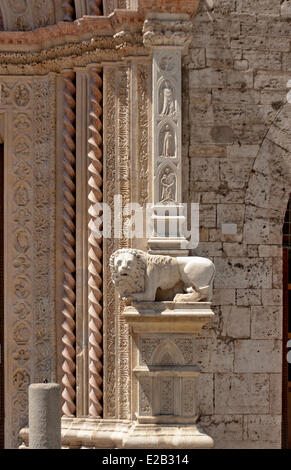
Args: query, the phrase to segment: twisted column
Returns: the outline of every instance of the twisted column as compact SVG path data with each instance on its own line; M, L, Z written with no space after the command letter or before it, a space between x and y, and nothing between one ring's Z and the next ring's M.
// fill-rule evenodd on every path
M90 102L89 145L89 179L88 183L89 187L89 219L89 265L88 269L89 273L89 376L89 412L90 416L101 417L103 408L102 405L102 368L102 294L101 290L102 280L102 238L98 230L102 230L101 207L99 203L102 201L102 134L101 136L102 126L101 118L102 110L101 102L102 98L102 81L98 68L90 68L89 97Z
M75 15L74 0L64 0L62 1L62 5L64 12L64 16L63 20L65 21L72 22L74 19Z
M75 287L76 283L75 278L75 273L76 269L75 264L75 194L76 190L75 183L75 166L76 160L75 153L76 149L75 142L75 110L76 104L75 97L76 93L75 82L75 73L72 71L64 71L63 76L65 85L64 90L64 126L63 135L64 169L63 189L64 199L63 222L63 242L64 276L63 281L64 295L63 299L64 305L63 313L64 319L62 326L64 333L62 341L64 347L62 352L63 360L62 368L63 372L63 379L62 377L63 389L62 396L64 400L62 411L65 416L74 416L76 408L75 403L75 385L76 381L75 376L75 340Z
M89 4L90 12L91 15L98 16L102 15L102 9L101 11L102 5L102 0L89 0Z

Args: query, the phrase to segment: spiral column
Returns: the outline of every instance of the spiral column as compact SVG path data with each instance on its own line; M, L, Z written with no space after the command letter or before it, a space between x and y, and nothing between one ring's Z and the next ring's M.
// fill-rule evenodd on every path
M63 296L64 307L62 312L64 319L62 327L64 333L62 338L63 348L62 354L63 358L63 362L62 366L63 374L62 382L63 386L62 396L64 401L62 411L65 416L74 416L76 408L75 403L75 382L76 384L75 373L76 366L75 363L75 311L76 313L75 302L76 297L75 288L76 284L75 277L75 231L76 233L75 220L76 216L75 209L75 194L76 190L75 183L76 149L75 140L75 122L76 116L75 112L76 104L75 98L76 94L75 79L75 73L72 71L64 71L62 75L64 80L64 118L63 141L64 162L63 177L63 193L64 197L63 220L63 243L64 275L63 280L64 298Z
M64 11L64 16L63 20L66 21L70 22L74 20L75 16L74 0L63 0L62 3L62 7Z
M102 0L89 0L89 4L90 12L91 15L98 16L102 15Z
M89 151L88 155L89 165L89 178L88 183L89 189L89 193L88 197L89 201L89 253L88 251L89 263L88 269L89 275L89 347L89 415L95 417L101 417L103 408L102 405L102 371L103 367L102 362L102 294L101 290L102 280L102 238L99 232L102 228L102 221L101 217L102 213L100 203L103 197L102 192L102 120L101 122L102 108L101 104L102 96L102 80L99 69L95 67L89 69L89 101L90 105L89 118Z

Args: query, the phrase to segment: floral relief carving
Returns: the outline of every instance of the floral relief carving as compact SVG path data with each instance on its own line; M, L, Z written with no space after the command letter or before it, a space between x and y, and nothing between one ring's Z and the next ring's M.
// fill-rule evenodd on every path
M34 22L34 27L42 27L46 26L55 22L54 7L52 0L35 0L32 4L31 6L32 10L32 14Z
M15 309L14 308L14 313L18 316L20 320L24 320L28 317L30 313L30 309L28 305L26 303L22 302L18 304L17 305Z
M30 329L28 324L23 322L21 322L16 324L14 329L13 332L13 336L14 340L17 344L22 345L28 343L30 335Z
M127 67L121 67L117 73L118 99L118 132L117 136L118 154L117 168L118 188L118 194L121 194L123 207L131 201L131 165L129 145L130 138L129 117L129 111L131 79L130 69ZM124 307L123 303L119 301L118 316L118 346L119 364L118 387L119 413L120 412L119 418L127 419L129 415L130 403L129 347L129 328L122 315ZM129 240L123 235L119 242L119 247L124 248L129 246ZM123 215L123 223L125 227L130 217L130 215Z
M16 188L14 197L15 203L19 206L25 206L28 204L29 200L29 190L27 184L23 183L21 183L16 186Z
M171 74L175 72L177 70L176 57L175 55L164 55L161 59L159 63L159 67L161 71L166 72Z
M23 84L19 84L15 89L14 94L14 99L17 106L26 106L28 103L30 99L30 92L27 86Z
M160 135L160 156L164 158L173 157L175 157L175 149L176 145L175 142L175 135L173 130L170 125L166 124L161 130Z
M195 398L194 394L195 388L195 383L193 379L183 379L183 388L182 392L183 400L182 414L185 416L194 415L195 413Z
M25 369L21 369L16 371L13 378L13 383L15 387L16 388L20 391L25 391L27 388L30 382L30 377L26 370Z
M27 0L8 0L10 8L11 8L14 13L18 14L23 13L26 11L27 7Z

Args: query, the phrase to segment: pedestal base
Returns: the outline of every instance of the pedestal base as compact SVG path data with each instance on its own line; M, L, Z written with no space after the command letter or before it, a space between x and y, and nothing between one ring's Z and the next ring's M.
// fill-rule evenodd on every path
M140 424L135 421L104 419L99 420L91 418L62 418L62 448L66 448L122 449L204 449L213 447L213 439L206 434L195 424L188 425L174 424L165 425L159 424ZM24 443L19 447L23 449L28 448L29 432L29 428L25 428L19 433Z
M137 449L201 449L212 448L214 444L212 438L205 433L195 425L184 426L178 425L167 426L163 425L147 424L137 424L131 431L124 445L124 448Z

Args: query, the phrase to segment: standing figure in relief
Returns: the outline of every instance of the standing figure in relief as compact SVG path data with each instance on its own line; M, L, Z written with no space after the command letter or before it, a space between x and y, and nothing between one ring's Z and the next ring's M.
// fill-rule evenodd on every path
M165 131L163 144L162 155L164 157L171 157L175 155L172 155L173 141L173 137L169 126L167 125L166 124Z
M166 115L168 116L174 114L176 110L175 109L175 103L173 90L170 85L169 81L165 81L165 85L163 89L163 107L161 113L161 115L165 116Z
M161 203L175 202L175 183L176 179L174 173L170 170L169 166L168 168L167 166L161 179L162 190L161 199Z

